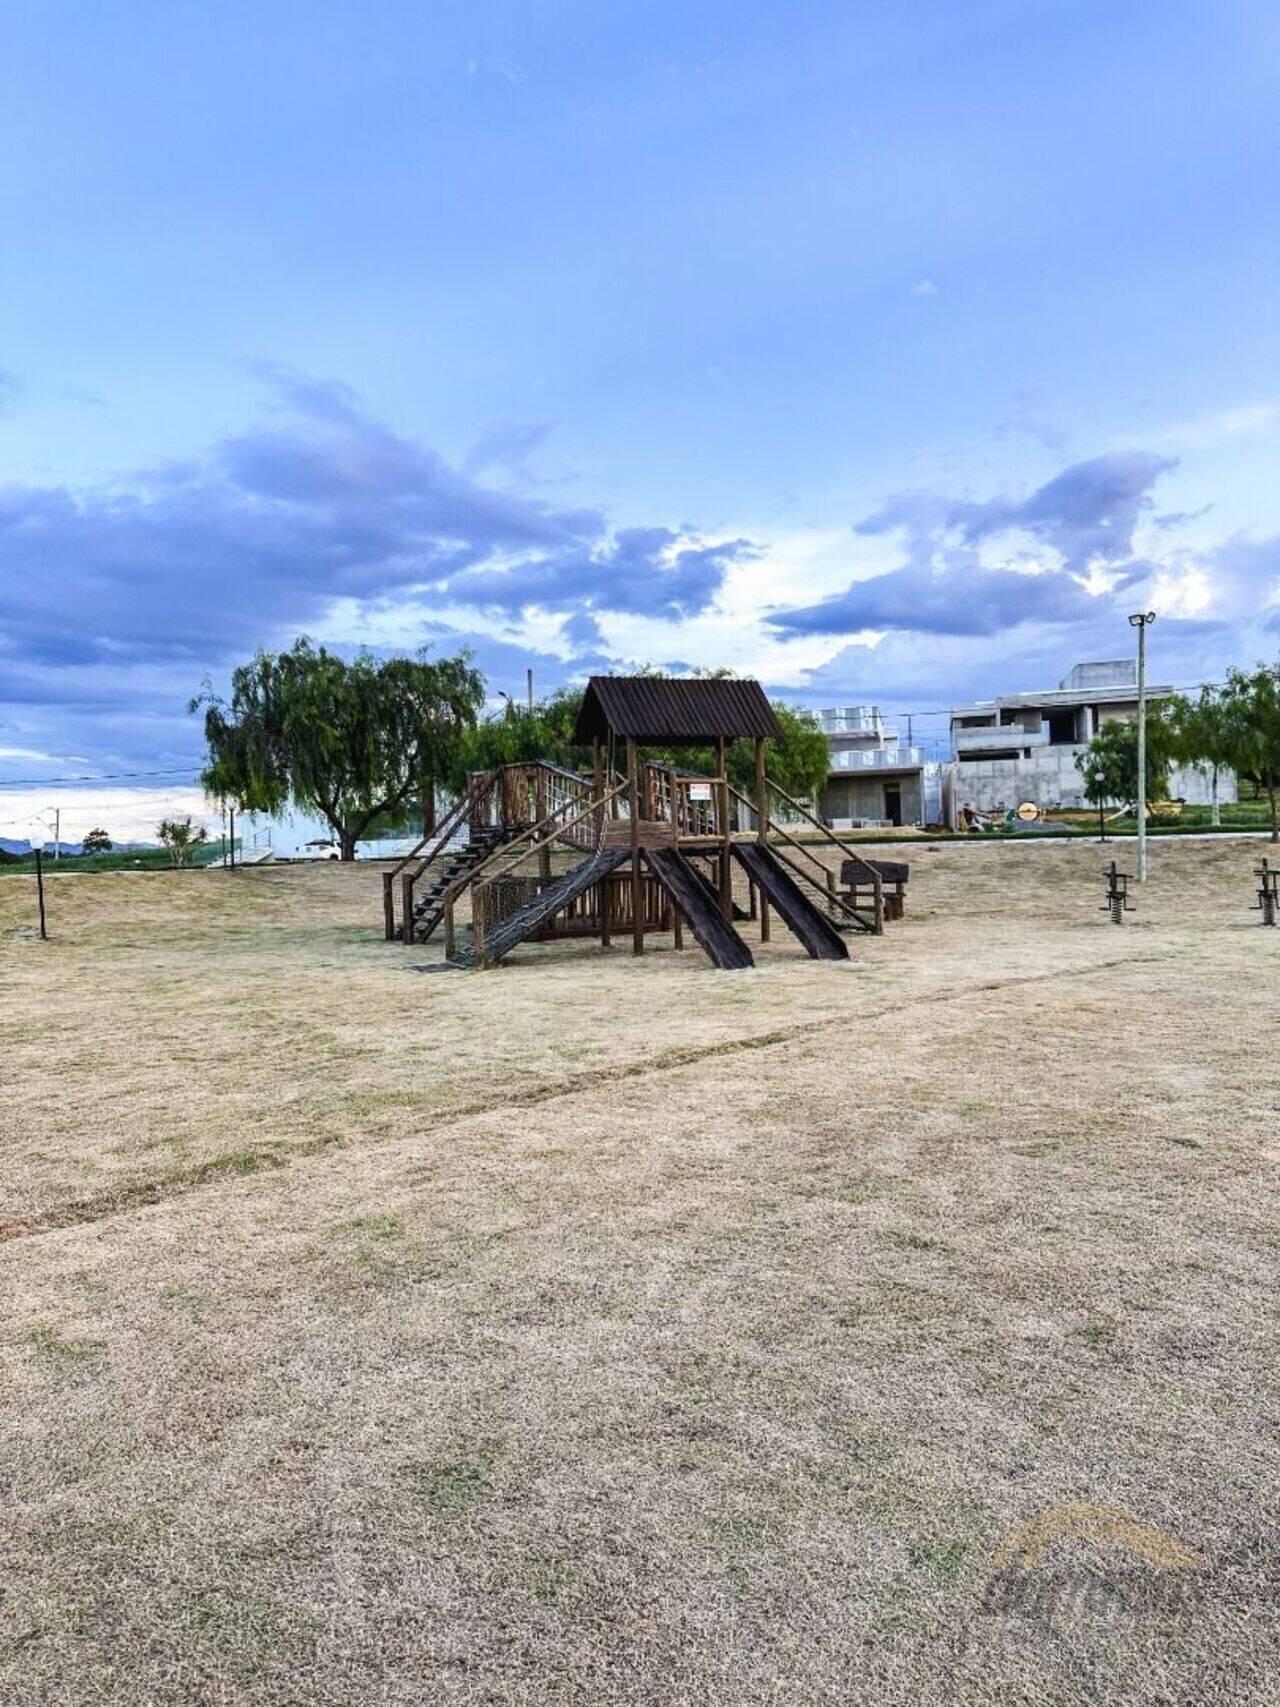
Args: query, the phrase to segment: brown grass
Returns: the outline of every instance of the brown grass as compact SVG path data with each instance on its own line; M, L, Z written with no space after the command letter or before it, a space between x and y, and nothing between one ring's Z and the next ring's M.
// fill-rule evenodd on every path
M334 868L54 879L49 945L32 938L30 882L0 879L2 1397L0 1699L26 1703L1162 1702L1263 1700L1276 1658L1275 1565L1256 1550L1275 1534L1277 1065L1272 1030L1280 940L1249 914L1251 843L1159 844L1138 914L1120 931L1104 923L1096 846L915 847L908 919L837 966L809 963L781 928L750 974L714 974L695 948L632 956L570 945L525 949L494 973L417 975L440 954L381 943L376 872ZM1054 1505L1095 1502L1167 1531L1200 1556L1195 1603L1080 1604L1081 1572L1115 1588L1142 1573L1107 1540L1060 1538L1048 1551L1063 1598L1037 1611L984 1608L990 1561L1006 1532Z

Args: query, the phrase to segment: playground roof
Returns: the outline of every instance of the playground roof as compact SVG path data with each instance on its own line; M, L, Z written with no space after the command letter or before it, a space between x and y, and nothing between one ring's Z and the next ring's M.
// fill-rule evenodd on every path
M644 676L634 677L592 676L588 682L574 737L581 744L609 735L658 744L702 745L721 737L727 740L757 737L782 738L782 731L761 685L757 681L713 678L678 679Z

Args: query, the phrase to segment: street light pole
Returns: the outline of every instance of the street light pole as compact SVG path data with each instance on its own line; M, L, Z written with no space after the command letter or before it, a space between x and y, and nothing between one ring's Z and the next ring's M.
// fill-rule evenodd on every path
M1147 879L1146 770L1146 683L1145 670L1146 648L1146 627L1157 619L1154 611L1129 615L1129 622L1138 631L1137 677L1138 707L1137 752L1137 837L1138 841L1137 872L1138 881L1143 884Z

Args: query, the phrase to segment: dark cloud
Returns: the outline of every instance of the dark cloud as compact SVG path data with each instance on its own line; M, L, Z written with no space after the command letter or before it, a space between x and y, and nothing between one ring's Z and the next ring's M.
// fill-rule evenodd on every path
M698 614L710 606L730 565L753 553L752 543L740 539L707 546L679 546L680 535L665 527L625 529L598 545L531 559L510 568L471 568L443 578L437 585L452 599L486 611L513 613L535 606L551 610L587 609L649 614L674 619Z
M251 369L269 387L277 418L223 442L201 460L148 469L109 491L18 484L0 489L0 708L81 693L83 704L98 703L102 679L113 682L116 700L138 693L170 695L175 712L204 674L261 645L279 644L316 622L334 598L375 601L413 592L416 604L467 605L516 620L533 606L555 612L645 611L676 616L701 612L713 600L729 565L750 550L745 541L693 543L665 526L611 532L598 509L557 504L523 491L496 488L369 416L349 387L269 362Z
M845 591L812 606L772 612L767 621L787 634L846 634L884 628L933 634L988 635L1031 621L1062 623L1082 620L1097 608L1095 595L1086 590L1082 578L1100 564L1117 590L1142 578L1151 567L1132 555L1138 521L1151 509L1150 489L1175 463L1147 452L1117 452L1073 465L1022 500L995 498L981 503L921 490L896 494L855 528L863 536L901 534L907 559L901 568L851 584ZM985 541L1017 532L1029 537L1036 557L1004 569L982 563L980 548ZM1053 553L1052 567L1042 567L1039 547Z
M772 615L768 620L785 632L840 635L867 629L905 630L936 635L992 635L1027 621L1066 622L1086 617L1095 601L1071 576L1055 573L1037 575L989 569L972 562L961 568L953 563L946 574L915 564L852 585L846 592L813 606Z

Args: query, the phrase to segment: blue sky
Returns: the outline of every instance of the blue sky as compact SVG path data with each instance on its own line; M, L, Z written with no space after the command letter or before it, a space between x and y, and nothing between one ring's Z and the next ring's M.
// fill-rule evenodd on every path
M1280 21L1265 4L982 3L617 4L147 4L12 0L0 16L0 780L183 768L200 750L185 700L243 655L306 632L337 645L473 647L497 690L643 662L732 666L809 705L877 700L897 712L1054 681L1077 659L1127 648L1126 609L1154 604L1153 669L1182 684L1280 651L1280 179L1276 114Z

